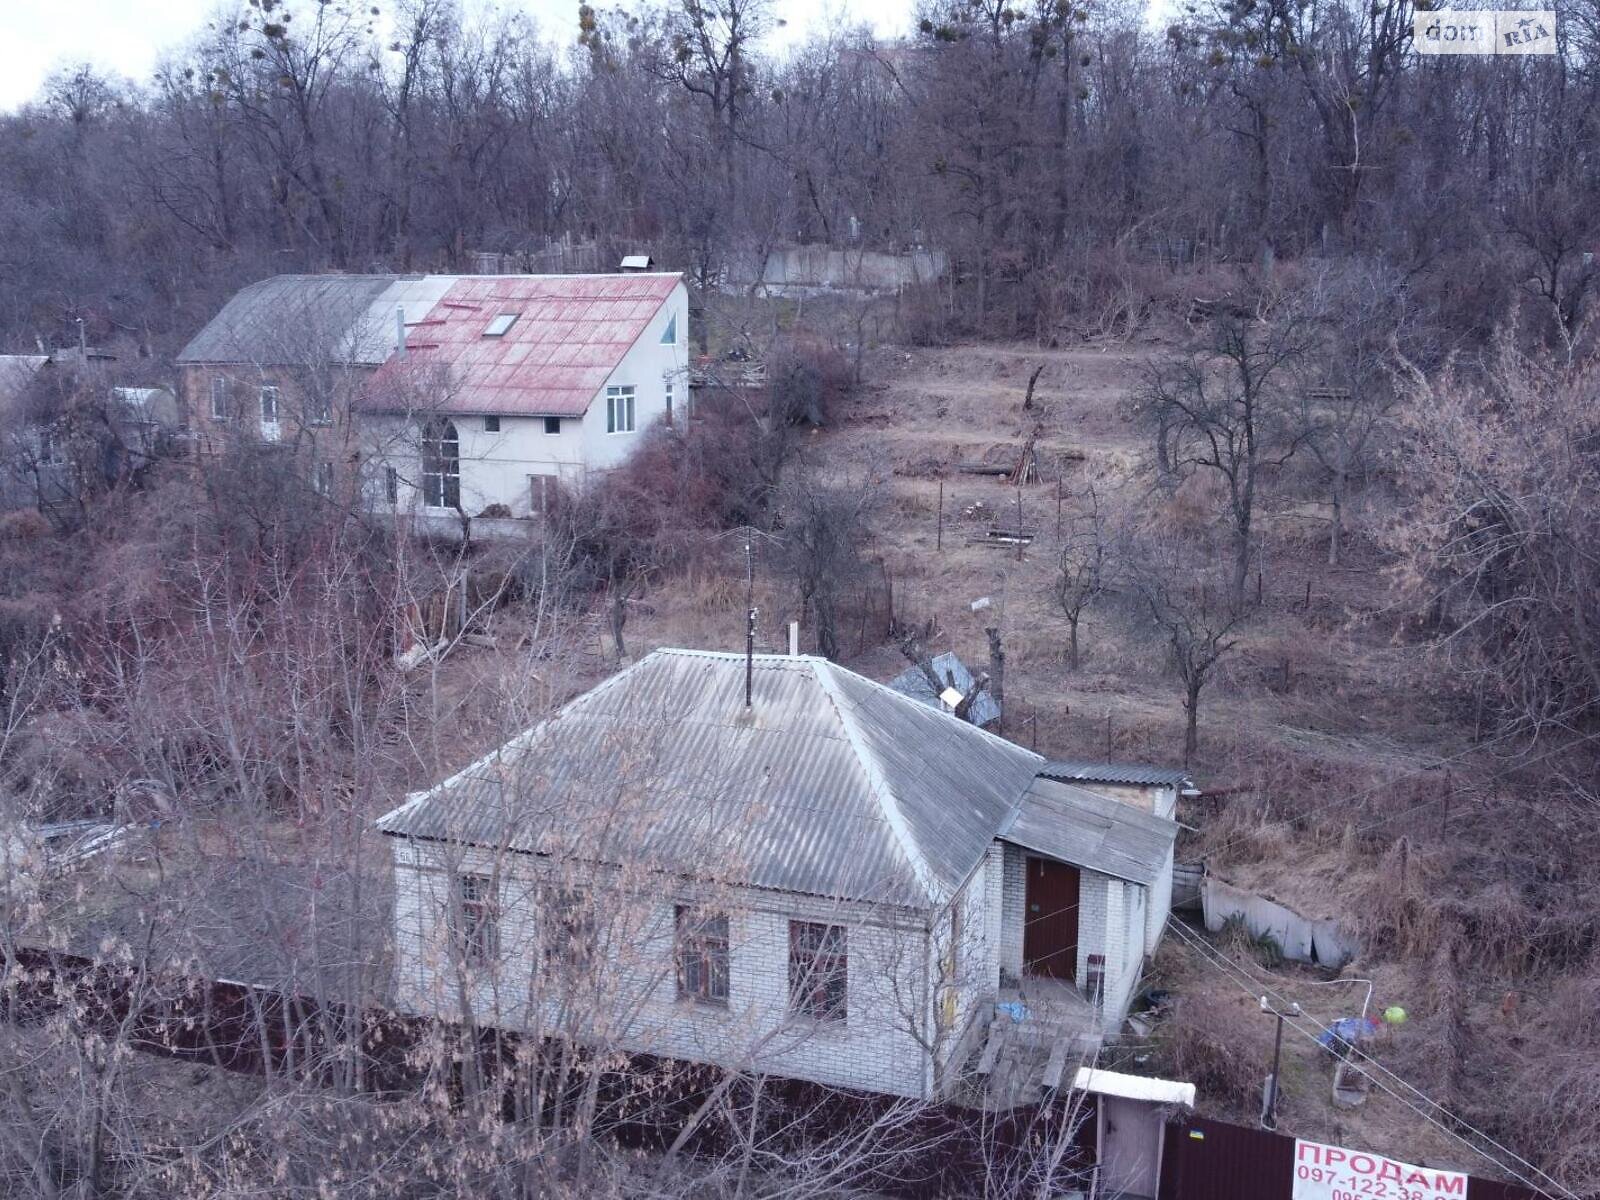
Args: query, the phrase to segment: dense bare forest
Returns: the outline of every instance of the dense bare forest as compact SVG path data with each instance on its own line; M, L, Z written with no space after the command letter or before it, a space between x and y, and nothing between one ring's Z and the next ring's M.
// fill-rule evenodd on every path
M356 1011L391 1004L393 877L373 818L542 718L646 648L673 643L742 650L752 600L769 650L792 618L816 652L883 676L954 645L1006 706L1005 735L1049 755L1178 760L1217 785L1186 801L1181 855L1358 930L1361 970L1412 1011L1409 1030L1373 1056L1441 1108L1377 1100L1366 1124L1321 1105L1322 1082L1288 1075L1287 1115L1312 1132L1412 1146L1566 1199L1600 1190L1600 793L1600 540L1594 311L1600 241L1600 7L1561 6L1556 57L1419 57L1401 0L1244 0L1184 5L1164 27L1133 4L959 0L921 5L903 42L840 26L774 55L765 37L786 14L771 0L690 0L632 12L583 6L577 44L554 46L518 14L435 0L383 7L248 0L131 86L70 68L0 126L0 352L82 345L114 350L116 384L168 384L176 352L242 285L282 273L606 271L638 252L690 282L694 349L712 362L763 360L761 389L706 388L691 425L649 433L626 468L558 497L523 541L418 540L268 455L240 449L199 467L176 443L131 456L90 363L30 389L0 432L0 466L24 483L45 465L77 464L69 503L20 503L0 516L0 863L26 858L12 828L90 819L131 831L79 870L0 873L0 1179L8 1193L48 1196L806 1196L931 1187L905 1164L934 1161L950 1132L904 1101L844 1129L783 1108L747 1062L711 1079L676 1140L640 1148L640 1104L601 1082L627 1070L617 995L564 1011L551 1052L501 1040L470 1006L384 1062L407 1086L380 1085ZM1253 1120L1266 1035L1248 991L1263 978L1313 1001L1324 982L1239 939L1188 957L1168 943L1152 970L1186 998L1148 1044L1156 1068L1197 1083L1207 1110ZM259 1074L131 1054L150 1013L180 1011L197 978L240 981L304 997L306 1011L241 1008ZM797 244L944 256L935 280L777 300L759 288L769 258ZM987 1195L1046 1196L1073 1182L1073 1112L1048 1111L1036 1127L983 1126ZM1026 546L972 547L1013 512ZM610 919L625 942L638 915L619 902ZM430 653L396 665L419 632Z

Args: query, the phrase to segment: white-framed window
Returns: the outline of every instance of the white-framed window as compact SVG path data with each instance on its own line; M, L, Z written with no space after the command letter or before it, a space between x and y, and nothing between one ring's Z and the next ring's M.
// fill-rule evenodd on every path
M216 376L211 379L210 392L210 416L213 421L225 421L228 415L227 404L227 381L225 377Z
M428 423L423 429L421 458L423 499L427 507L455 509L460 508L460 466L458 433L453 423L442 417Z
M67 464L67 456L62 434L56 428L46 428L39 433L40 458L46 465L59 466Z
M516 313L501 313L494 317L484 331L484 337L502 337L509 331L520 315Z
M331 496L333 492L334 478L333 462L323 459L315 464L313 476L313 486L316 492L323 496Z
M279 387L272 385L264 385L259 389L260 411L262 425L276 425L279 420Z
M661 335L660 343L664 345L677 345L677 314L673 313L670 318Z
M608 386L606 390L607 402L607 432L612 434L633 432L635 428L635 387L631 385L623 386Z

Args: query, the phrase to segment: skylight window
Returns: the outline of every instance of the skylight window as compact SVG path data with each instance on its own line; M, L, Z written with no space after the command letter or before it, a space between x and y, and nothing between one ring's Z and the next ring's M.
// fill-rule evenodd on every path
M515 322L520 314L514 313L502 313L494 317L484 332L484 337L500 337L506 334Z

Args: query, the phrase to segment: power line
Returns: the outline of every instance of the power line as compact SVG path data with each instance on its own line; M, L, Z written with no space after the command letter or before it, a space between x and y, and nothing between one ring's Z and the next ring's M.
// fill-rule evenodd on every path
M1369 1057L1348 1060L1348 1065L1389 1096L1516 1180L1549 1200L1579 1200L1576 1194L1549 1174L1484 1133L1428 1096L1415 1086ZM1205 962L1221 971L1226 978L1254 998L1258 982L1172 916L1167 923L1190 947L1198 951ZM1369 1067L1408 1090L1449 1121L1464 1129L1535 1176L1548 1182L1560 1196L1555 1195L1384 1083ZM1290 1027L1323 1050L1318 1030L1304 1028L1291 1016L1285 1016ZM1286 1006L1295 1002L1270 986L1265 992Z

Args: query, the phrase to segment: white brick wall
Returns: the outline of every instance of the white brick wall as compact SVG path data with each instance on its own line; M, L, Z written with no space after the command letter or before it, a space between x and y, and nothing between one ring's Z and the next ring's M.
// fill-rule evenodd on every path
M916 1097L931 1095L934 1069L923 1043L932 1042L932 942L919 914L748 889L726 889L711 895L684 882L681 892L660 878L591 877L580 881L604 913L596 928L594 955L607 966L580 985L581 993L563 992L542 967L532 891L535 871L552 869L543 860L482 850L452 850L396 838L397 993L402 1006L416 1013L458 1021L466 1004L477 1021L541 1035L558 1033L610 1042L623 1048ZM822 1027L790 1018L787 1009L790 918L846 925L849 961L847 1020ZM730 1003L723 1008L678 998L674 957L674 904L691 900L728 912L730 932ZM453 961L448 919L450 870L498 876L501 954L494 967L460 972ZM979 930L984 927L980 901L986 893L980 870L977 887L964 897ZM979 946L972 967L986 973L988 952Z

